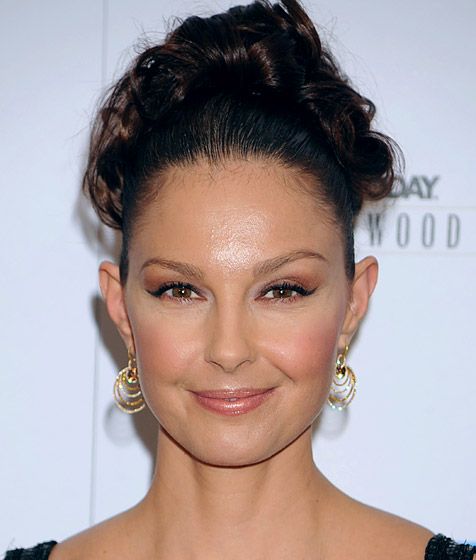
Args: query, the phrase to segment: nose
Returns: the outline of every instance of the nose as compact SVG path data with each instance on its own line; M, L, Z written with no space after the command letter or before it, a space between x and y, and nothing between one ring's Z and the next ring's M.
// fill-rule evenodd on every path
M234 373L238 367L247 362L253 363L254 359L254 352L252 340L252 334L245 310L237 305L233 304L234 305L222 306L219 310L217 306L211 314L207 328L207 338L206 361L214 364L218 366L226 373Z

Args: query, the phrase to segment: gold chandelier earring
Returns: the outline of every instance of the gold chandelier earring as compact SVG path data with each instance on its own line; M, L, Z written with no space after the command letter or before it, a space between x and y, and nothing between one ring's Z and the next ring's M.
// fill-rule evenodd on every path
M327 401L330 406L335 409L341 410L347 407L355 396L356 390L356 377L353 371L346 363L346 358L348 351L348 345L345 346L344 352L339 354L336 361L336 369Z
M129 414L138 412L144 409L145 405L140 386L136 362L134 355L128 350L128 365L118 373L114 385L114 389L113 393L116 405L123 411Z

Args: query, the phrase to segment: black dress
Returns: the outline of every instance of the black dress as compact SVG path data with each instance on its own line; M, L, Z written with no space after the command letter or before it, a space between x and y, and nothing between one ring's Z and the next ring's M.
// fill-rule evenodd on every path
M431 537L426 547L424 560L473 560L473 557L476 553L476 547L468 544L459 544L450 538L440 533ZM47 560L51 550L57 541L52 541L43 543L29 549L17 549L6 552L5 560Z

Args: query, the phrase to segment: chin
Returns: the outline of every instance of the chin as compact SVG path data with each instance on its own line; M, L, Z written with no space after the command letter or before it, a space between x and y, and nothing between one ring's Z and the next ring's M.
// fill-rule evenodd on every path
M240 430L230 430L220 433L220 430L210 430L203 434L197 434L192 439L190 431L186 434L182 433L173 434L162 428L172 442L192 459L204 464L219 467L244 467L260 463L280 452L286 445L274 440L269 432L244 433Z
M294 433L275 433L272 428L246 431L239 430L211 430L202 436L191 439L189 434L178 434L176 439L169 435L178 446L190 457L194 460L207 465L219 467L237 468L255 465L263 462L277 455L286 449L294 442L299 439L306 430L295 426L296 430Z
M213 450L207 449L200 453L200 449L196 454L189 453L195 460L207 465L224 468L240 468L255 465L265 461L280 451L276 451L268 453L259 452L245 448L243 449L221 449Z

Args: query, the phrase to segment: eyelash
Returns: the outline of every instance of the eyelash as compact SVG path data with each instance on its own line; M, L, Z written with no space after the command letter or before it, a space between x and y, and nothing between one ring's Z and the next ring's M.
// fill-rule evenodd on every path
M264 298L270 300L269 303L291 303L298 299L312 295L316 289L311 290L307 290L300 285L287 282L282 282L282 283L266 287L261 294L262 296L270 291L283 290L289 290L296 291L300 296L293 296L282 298ZM195 291L194 285L184 282L175 281L167 283L161 285L157 290L149 292L153 297L162 298L163 293L170 289L176 287L188 289ZM179 298L170 297L166 299L178 300L180 303L191 302L196 298L178 297Z

